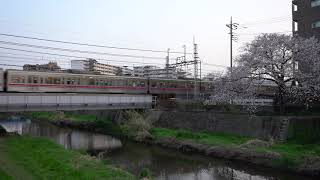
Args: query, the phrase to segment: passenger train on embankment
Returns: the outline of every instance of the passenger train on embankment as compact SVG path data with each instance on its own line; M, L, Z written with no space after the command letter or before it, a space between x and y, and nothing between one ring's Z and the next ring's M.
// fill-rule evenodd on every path
M52 93L99 93L122 94L143 94L166 95L180 96L189 95L191 96L194 92L194 80L160 79L119 76L98 75L88 74L80 74L53 72L40 72L16 70L5 70L7 71L0 70L0 91L5 92L22 92L29 93L27 92ZM203 93L213 91L213 84L209 82L201 82L201 90Z

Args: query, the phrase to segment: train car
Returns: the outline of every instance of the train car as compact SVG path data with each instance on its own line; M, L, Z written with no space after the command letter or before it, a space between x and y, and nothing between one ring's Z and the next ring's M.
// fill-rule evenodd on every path
M150 94L168 94L183 95L192 94L194 89L194 82L192 81L183 80L169 79L150 79L149 82L149 88Z
M4 91L5 81L4 76L4 72L1 68L0 71L0 92Z
M131 94L146 94L148 91L148 80L144 78L127 77L123 77L102 75L80 74L63 73L51 72L37 72L29 71L11 70L7 70L7 91L10 92L61 92L84 93L108 93Z

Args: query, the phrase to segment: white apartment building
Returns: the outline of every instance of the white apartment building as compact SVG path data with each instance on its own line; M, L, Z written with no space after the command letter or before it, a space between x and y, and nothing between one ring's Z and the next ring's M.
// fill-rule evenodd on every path
M71 69L74 70L86 71L93 72L97 72L101 74L108 75L119 75L119 74L121 71L120 67L107 64L103 64L94 59L88 59L86 60L72 60L71 63Z
M175 68L170 68L168 69L164 68L160 68L156 66L137 66L133 68L133 75L137 77L143 77L156 78L171 79L175 79L182 78L179 76L183 76L187 73L182 73L181 71L177 71L177 69Z

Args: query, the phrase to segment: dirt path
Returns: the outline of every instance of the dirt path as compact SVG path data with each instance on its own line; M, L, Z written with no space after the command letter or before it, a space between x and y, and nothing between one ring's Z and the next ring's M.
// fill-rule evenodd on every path
M0 137L0 160L1 168L5 173L13 178L13 179L18 180L34 180L39 178L34 177L30 172L26 171L23 166L19 165L19 162L15 162L14 160L10 159L6 146L4 144L4 138L6 137ZM0 178L1 180L1 176Z

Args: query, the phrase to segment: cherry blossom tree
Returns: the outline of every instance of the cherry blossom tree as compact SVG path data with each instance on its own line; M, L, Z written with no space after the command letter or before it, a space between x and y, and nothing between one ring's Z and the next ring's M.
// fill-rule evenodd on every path
M309 39L295 38L289 35L277 34L271 33L273 34L262 34L250 43L245 46L242 53L237 60L238 66L243 67L247 70L248 78L254 79L258 81L268 81L276 85L277 89L276 96L277 101L280 108L280 113L284 113L284 108L287 101L290 96L293 96L291 88L297 81L301 83L300 89L301 91L303 86L306 89L310 88L310 85L316 89L317 81L314 77L319 76L319 58L318 60L319 52L319 43L314 39ZM312 64L312 69L308 74L301 68L296 68L296 62L303 64Z

